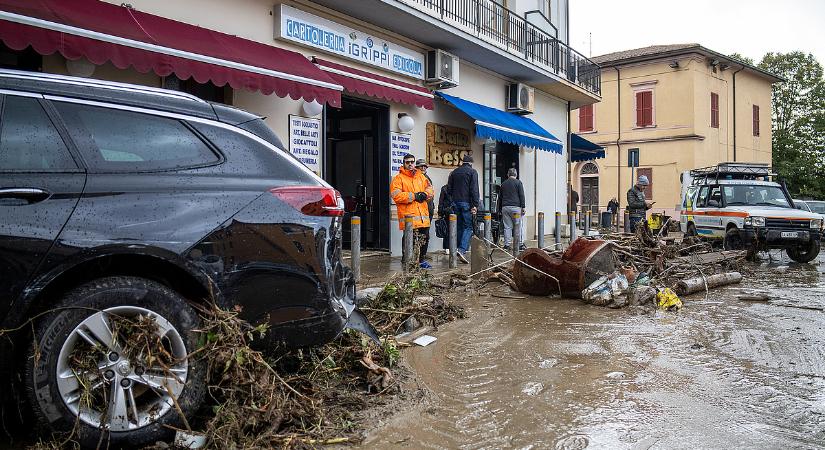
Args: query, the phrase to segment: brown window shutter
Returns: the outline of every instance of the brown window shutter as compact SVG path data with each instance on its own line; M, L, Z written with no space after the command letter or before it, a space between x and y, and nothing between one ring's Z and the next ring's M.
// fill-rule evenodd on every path
M593 131L593 105L587 105L579 108L579 131L582 132Z
M719 128L719 96L715 93L711 93L711 127Z
M652 91L644 91L642 92L637 92L636 95L637 121L637 126L641 127L653 125L652 106Z
M643 97L644 92L637 92L636 95L636 126L644 126L644 95Z
M760 129L759 110L759 106L755 105L753 105L753 136L760 136Z
M653 199L653 188L654 182L652 175L652 168L637 168L637 178L643 175L647 176L649 183L648 187L645 190L645 197L648 201Z

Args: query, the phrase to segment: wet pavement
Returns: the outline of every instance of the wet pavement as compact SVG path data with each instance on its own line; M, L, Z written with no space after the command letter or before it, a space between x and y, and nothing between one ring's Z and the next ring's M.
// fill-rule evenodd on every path
M825 313L825 266L822 254L817 264L795 264L782 254L774 253L776 260L743 268L750 272L744 284L684 298L684 309L676 313L605 309L572 300L533 297L514 299L462 293L458 301L466 305L471 318L441 327L436 344L409 349L403 354L417 374L417 382L433 392L424 405L397 415L369 435L364 447L383 448L649 449L700 448L825 448ZM742 301L736 295L757 292L770 295L770 302Z

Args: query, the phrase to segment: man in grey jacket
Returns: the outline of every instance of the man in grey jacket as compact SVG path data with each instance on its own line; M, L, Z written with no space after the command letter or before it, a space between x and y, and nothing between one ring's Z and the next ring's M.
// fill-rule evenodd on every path
M523 216L525 212L525 198L523 186L521 182L517 177L517 170L511 167L508 171L508 178L501 184L498 202L498 210L501 215L504 228L504 244L505 248L510 248L513 242L513 231L516 224L515 214L521 215L523 223Z
M629 228L631 233L635 233L637 225L646 218L646 211L652 207L653 202L646 200L644 190L649 184L649 179L644 175L640 175L637 182L627 193L627 211L629 215Z

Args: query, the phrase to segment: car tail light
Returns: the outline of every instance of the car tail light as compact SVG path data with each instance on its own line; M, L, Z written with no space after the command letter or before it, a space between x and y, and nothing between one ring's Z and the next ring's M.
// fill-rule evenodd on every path
M344 212L344 203L339 192L333 188L321 186L287 186L283 187L273 188L268 191L273 195L306 215L315 216L343 216Z

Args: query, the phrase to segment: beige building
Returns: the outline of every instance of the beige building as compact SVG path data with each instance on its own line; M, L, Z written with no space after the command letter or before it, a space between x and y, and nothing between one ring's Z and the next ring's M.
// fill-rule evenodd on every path
M647 175L651 182L646 196L656 202L652 211L662 211L675 216L681 193L680 175L685 171L729 161L771 163L771 85L782 80L771 74L696 44L679 44L648 47L609 54L592 58L601 67L602 99L600 103L580 108L571 114L571 130L606 149L606 158L572 164L572 187L579 192L581 208L604 209L611 198L616 197L623 209L626 204L626 193L633 183L633 176ZM639 166L634 172L629 166L629 154L638 152Z

